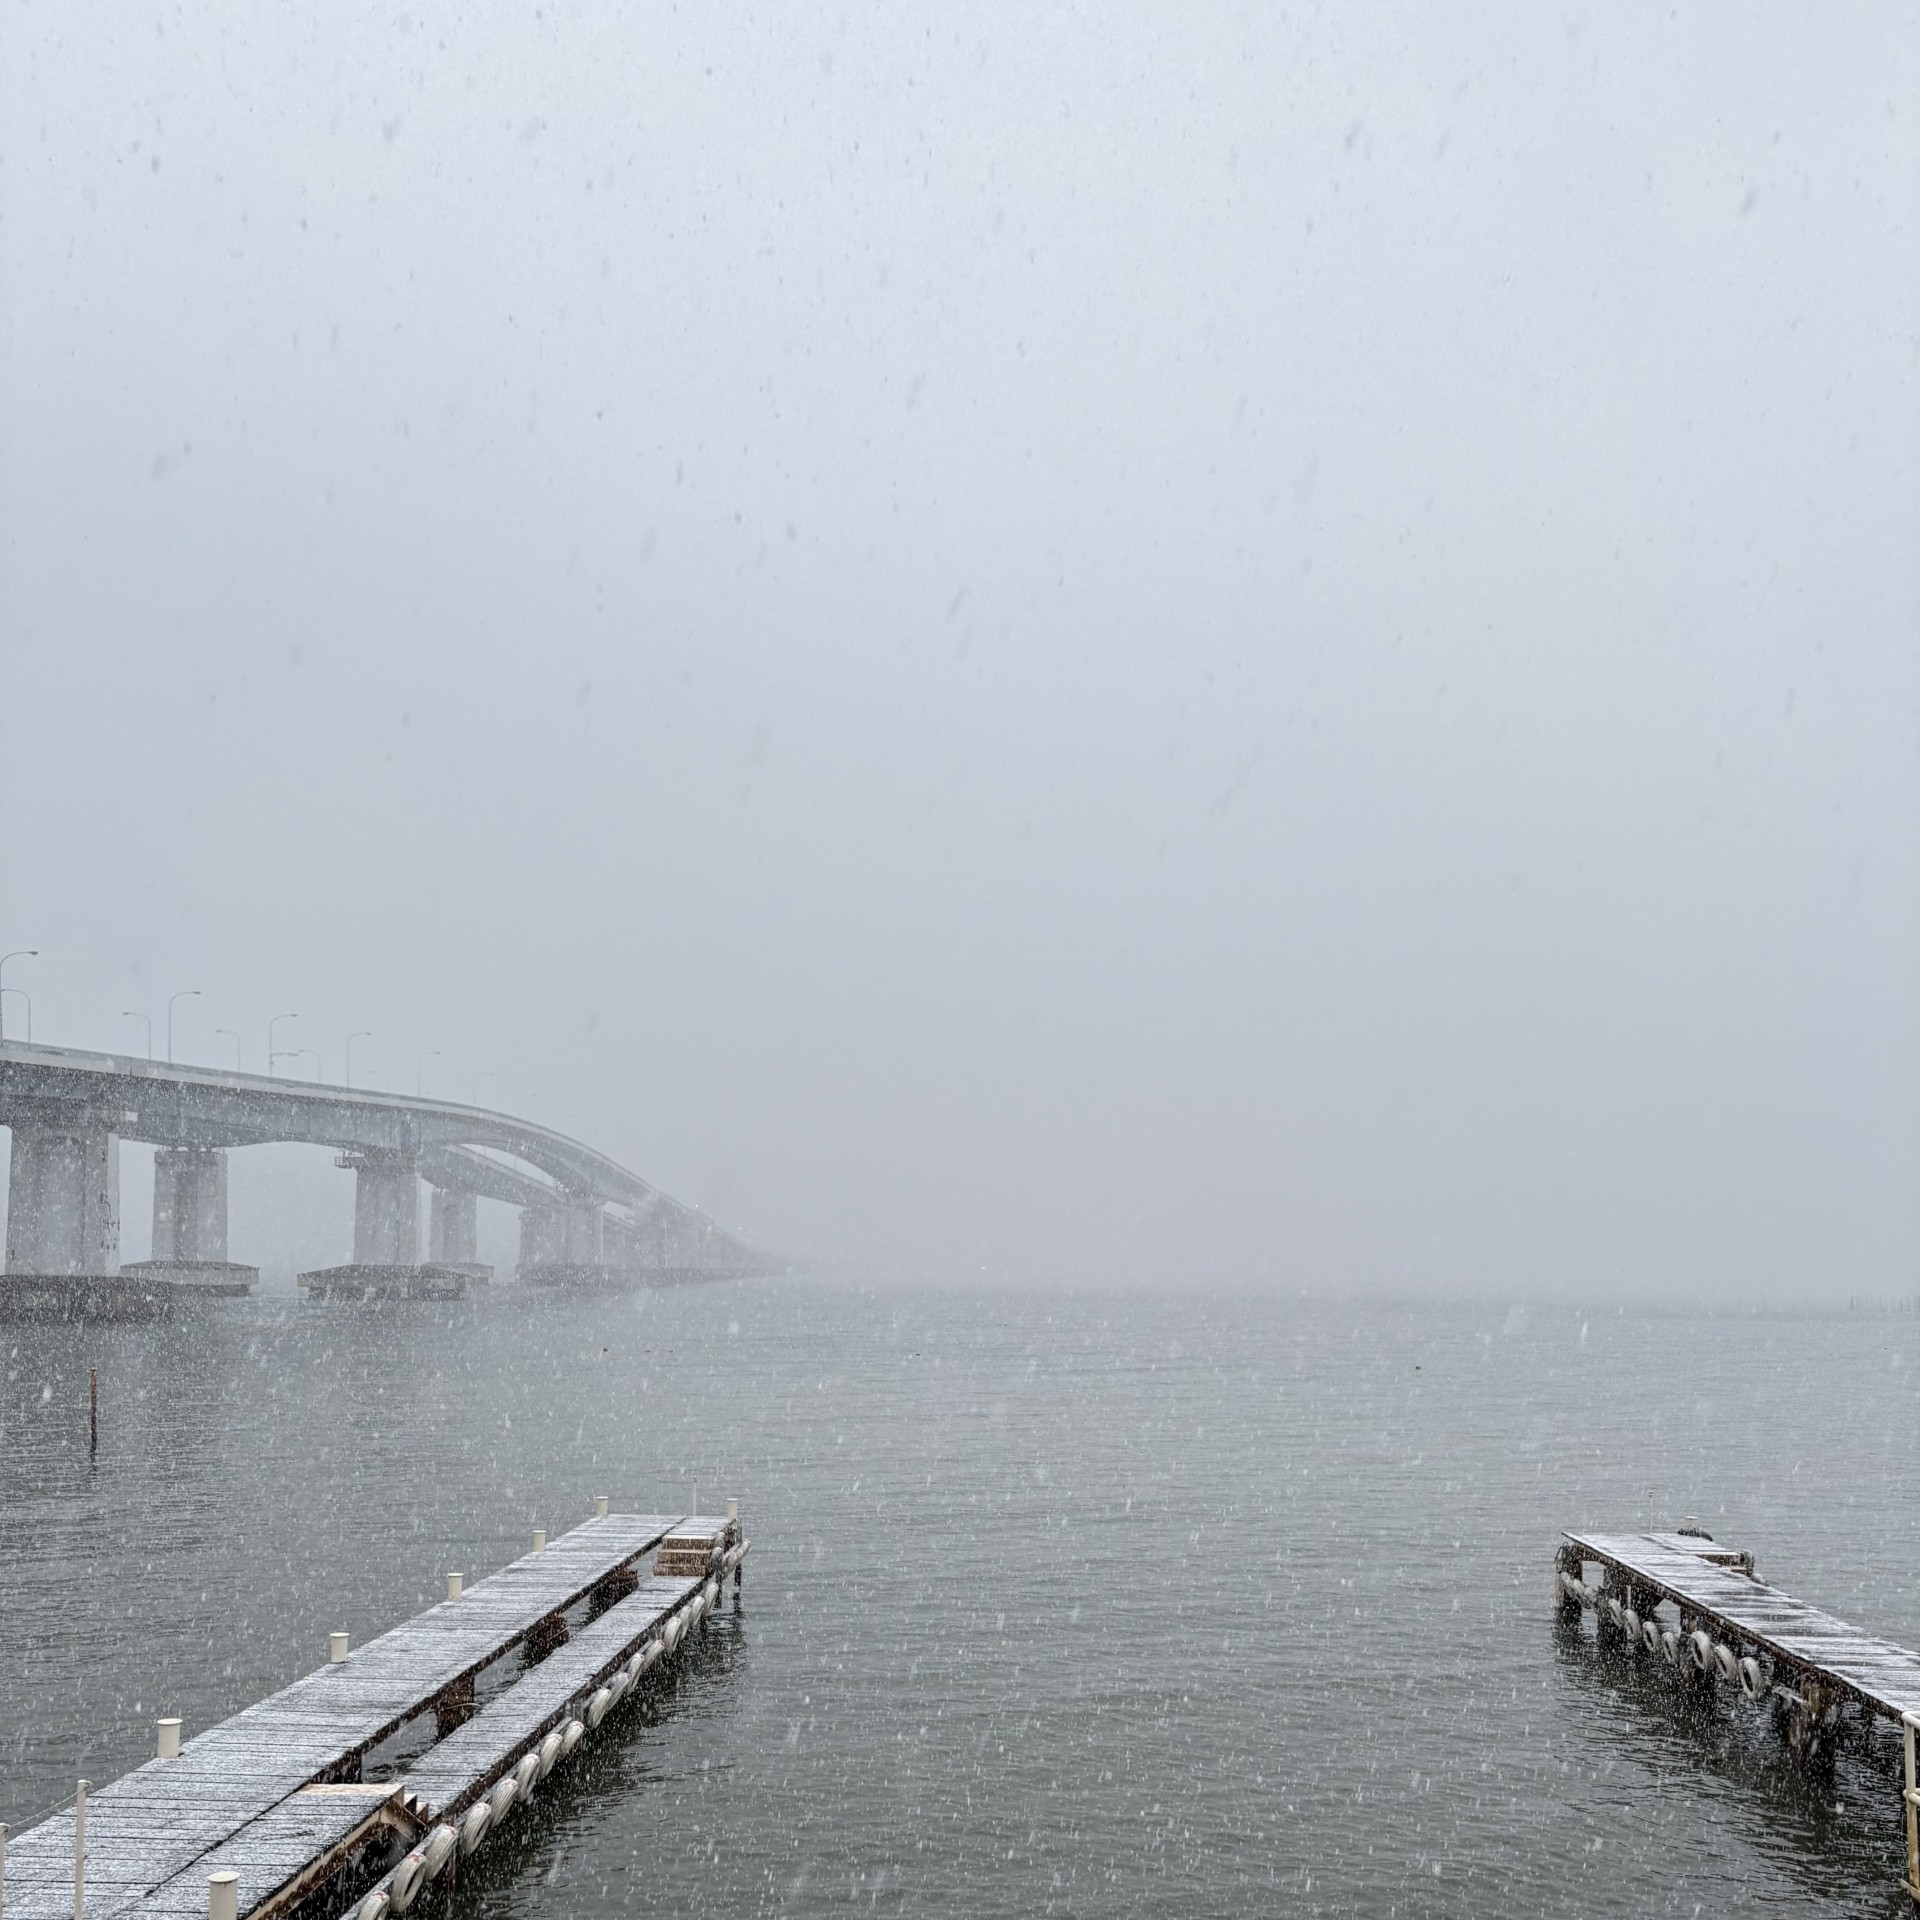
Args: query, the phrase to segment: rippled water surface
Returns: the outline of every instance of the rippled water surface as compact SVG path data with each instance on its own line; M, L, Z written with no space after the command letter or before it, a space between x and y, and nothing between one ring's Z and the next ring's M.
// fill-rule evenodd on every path
M462 1876L457 1915L628 1911L997 1915L1902 1913L1891 1752L1846 1753L1826 1782L1798 1775L1767 1721L1742 1706L1688 1719L1663 1671L1555 1630L1548 1594L1557 1530L1701 1519L1781 1585L1906 1644L1920 1645L1913 1551L1920 1468L1913 1320L1489 1306L879 1294L778 1281L576 1302L499 1290L471 1307L360 1311L262 1297L162 1330L0 1329L0 1819L20 1827L86 1775L100 1783L146 1757L158 1712L202 1728L320 1662L331 1627L365 1639L438 1598L448 1569L477 1577L587 1513L597 1492L639 1511L738 1497L754 1544L743 1598L654 1701L617 1717ZM87 1368L101 1377L101 1449L87 1457Z

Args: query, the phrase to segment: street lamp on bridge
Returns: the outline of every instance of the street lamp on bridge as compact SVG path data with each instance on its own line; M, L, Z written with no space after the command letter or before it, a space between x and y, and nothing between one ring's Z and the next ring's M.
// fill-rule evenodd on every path
M267 1031L268 1046L267 1051L267 1077L273 1077L276 1054L274 1048L274 1030L279 1022L300 1017L297 1012L288 1012L275 1015L269 1021Z
M17 957L38 957L38 949L13 950L0 956L0 976L2 976L6 962ZM4 1038L4 1021L3 1016L4 994L0 991L0 1038Z
M374 1037L371 1030L359 1030L347 1035L345 1050L345 1083L348 1088L353 1086L351 1049L354 1039L365 1037Z
M216 1037L230 1037L235 1040L236 1054L235 1072L243 1071L243 1053L242 1042L240 1034L233 1030L223 1029L215 1029Z
M416 1074L416 1096L424 1096L423 1078L424 1063L426 1059L434 1057L441 1057L442 1050L432 1049L422 1053L417 1061Z
M200 997L201 990L182 990L169 996L167 1004L167 1061L170 1066L174 1062L173 1031L174 1007L178 1000L185 997Z
M150 1017L139 1011L126 1010L121 1017L141 1019L145 1028L146 1040L146 1057L150 1063L152 1059L152 1025Z
M27 1012L26 1041L30 1044L32 1040L32 1005L31 996L24 989L0 987L0 1003L3 1003L5 995L10 993L19 996L26 1002Z

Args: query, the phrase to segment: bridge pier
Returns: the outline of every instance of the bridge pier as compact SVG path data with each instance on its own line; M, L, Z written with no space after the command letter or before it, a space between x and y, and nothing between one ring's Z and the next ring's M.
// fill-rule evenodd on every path
M300 1273L298 1280L312 1297L368 1300L460 1298L471 1280L488 1278L485 1268L435 1259L423 1264L419 1257L419 1157L414 1152L357 1147L338 1154L336 1164L357 1173L353 1257L348 1265ZM436 1188L434 1218L436 1237L447 1231Z
M471 1193L432 1186L430 1190L429 1257L433 1262L451 1265L477 1264L477 1196Z
M602 1204L591 1196L561 1192L548 1204L521 1208L519 1275L522 1281L537 1285L584 1284L618 1276L618 1270L606 1266L606 1217Z
M429 1240L429 1263L435 1267L459 1270L478 1280L491 1281L492 1268L478 1260L478 1234L477 1195L471 1191L430 1185Z
M11 1144L5 1280L0 1283L0 1317L69 1319L152 1318L165 1309L168 1294L137 1275L122 1275L119 1258L119 1141L115 1126L121 1115L50 1103L47 1112L10 1110Z
M412 1267L418 1264L419 1175L417 1158L411 1154L358 1149L340 1154L336 1164L356 1171L356 1189L353 1264L357 1266Z
M153 1204L152 1259L157 1262L205 1261L225 1264L227 1257L228 1169L226 1151L214 1148L159 1148L155 1152Z
M155 1152L151 1258L129 1264L124 1270L198 1292L245 1294L258 1279L258 1269L228 1260L228 1162L224 1148L160 1147Z
M110 1276L119 1272L119 1141L108 1120L83 1113L73 1117L30 1121L16 1117L12 1125L6 1265L7 1273L52 1276Z

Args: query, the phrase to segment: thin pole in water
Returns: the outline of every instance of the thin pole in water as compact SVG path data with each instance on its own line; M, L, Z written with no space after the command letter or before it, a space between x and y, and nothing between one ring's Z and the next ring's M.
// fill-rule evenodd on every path
M4 1884L5 1850L8 1829L4 1823L0 1823L0 1915L4 1915Z
M83 1778L77 1782L75 1810L74 1877L74 1920L84 1920L84 1880L86 1804L90 1783Z
M1902 1714L1904 1774L1904 1805L1909 1892L1920 1898L1920 1853L1920 1787L1916 1776L1916 1718L1910 1711Z
M90 1369L89 1381L90 1387L90 1458L97 1455L98 1437L98 1401L97 1370Z

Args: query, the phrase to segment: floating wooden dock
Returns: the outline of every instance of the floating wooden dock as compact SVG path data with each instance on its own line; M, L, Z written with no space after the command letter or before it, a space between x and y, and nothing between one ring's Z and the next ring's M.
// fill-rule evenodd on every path
M1594 1609L1601 1640L1662 1661L1703 1695L1734 1687L1748 1703L1776 1713L1791 1751L1812 1764L1827 1760L1849 1722L1867 1733L1884 1721L1903 1737L1907 1891L1920 1902L1920 1781L1916 1780L1915 1730L1920 1730L1920 1654L1874 1637L1759 1580L1751 1554L1725 1548L1691 1523L1680 1532L1619 1535L1566 1532L1558 1556L1554 1593L1562 1616L1577 1621L1583 1609Z
M5 1920L200 1920L274 1920L301 1912L366 1920L405 1912L461 1858L472 1853L716 1606L727 1574L738 1580L747 1545L737 1519L601 1514L466 1589L450 1575L448 1600L353 1651L338 1636L330 1663L248 1709L4 1844L0 1884ZM362 1778L381 1743L430 1715L435 1739L391 1780Z

